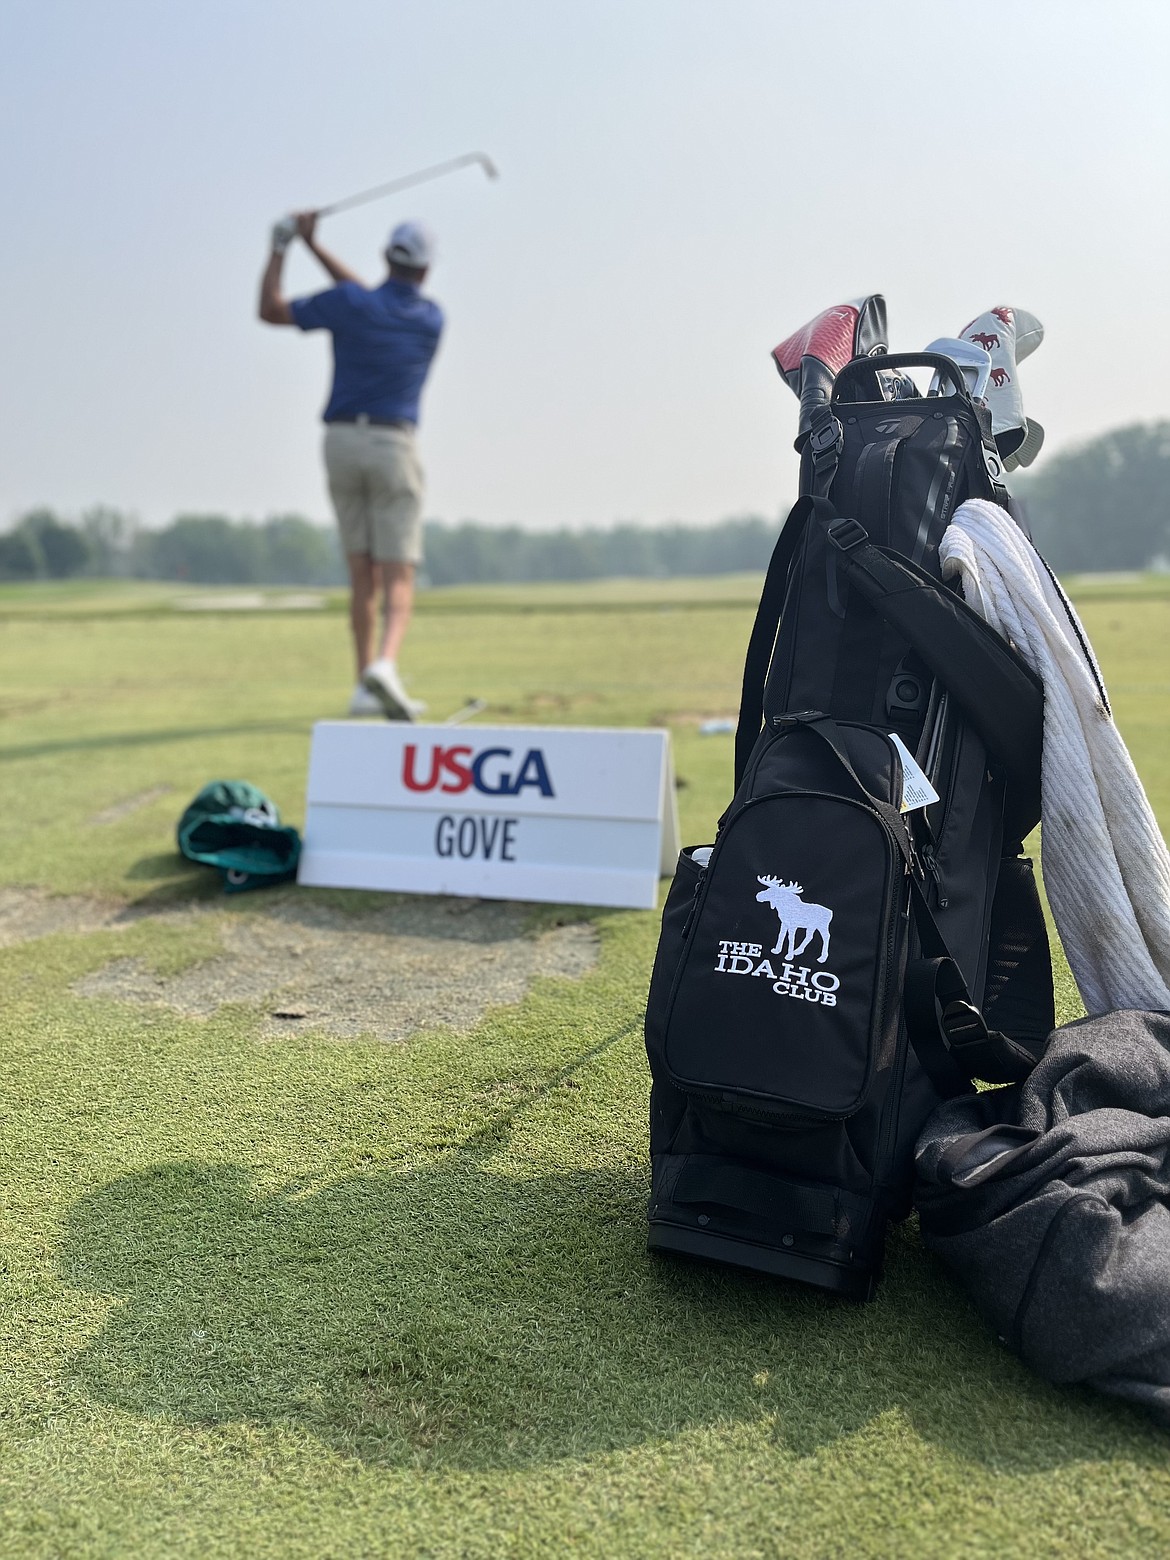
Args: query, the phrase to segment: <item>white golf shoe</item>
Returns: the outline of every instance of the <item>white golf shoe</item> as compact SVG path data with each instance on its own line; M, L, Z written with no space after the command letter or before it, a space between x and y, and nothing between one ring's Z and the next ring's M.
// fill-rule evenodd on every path
M358 683L355 687L350 700L347 712L349 717L383 716L385 712L381 701L372 693L365 688L362 683Z
M377 700L384 714L390 719L413 722L416 718L415 706L404 688L394 662L386 659L380 659L368 666L362 674L362 686Z

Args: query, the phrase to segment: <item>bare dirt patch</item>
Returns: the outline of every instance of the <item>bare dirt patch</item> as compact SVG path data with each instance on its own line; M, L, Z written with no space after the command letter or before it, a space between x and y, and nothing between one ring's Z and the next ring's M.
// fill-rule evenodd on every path
M122 904L80 895L54 895L36 887L0 887L0 948L63 932L84 934L103 930L125 928L142 919L142 911Z
M495 902L425 899L394 903L357 916L293 896L247 912L207 910L222 921L223 952L175 974L161 974L136 958L119 959L80 980L73 989L82 996L164 1006L190 1017L207 1018L226 1005L242 1003L265 1010L264 1034L271 1038L306 1030L323 1031L344 1039L366 1034L384 1041L401 1041L420 1029L444 1025L466 1032L477 1024L489 1007L520 1001L538 976L583 977L598 961L598 935L590 923L576 923L539 932L526 931L523 907Z

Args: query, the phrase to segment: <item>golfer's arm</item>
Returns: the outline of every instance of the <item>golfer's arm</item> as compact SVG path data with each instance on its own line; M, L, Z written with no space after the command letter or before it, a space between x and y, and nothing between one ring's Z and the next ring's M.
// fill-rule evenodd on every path
M353 282L365 287L364 281L345 266L335 257L318 245L315 238L306 240L306 245L336 283Z
M292 325L294 321L289 304L283 297L281 286L284 255L280 252L273 251L270 255L261 280L258 314L262 321L275 325Z

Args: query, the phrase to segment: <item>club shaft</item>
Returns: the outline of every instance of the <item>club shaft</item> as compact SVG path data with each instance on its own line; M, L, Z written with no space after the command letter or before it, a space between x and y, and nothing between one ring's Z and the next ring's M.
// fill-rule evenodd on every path
M482 165L489 177L495 177L495 170L490 160L484 154L476 152L462 155L355 194L317 209L317 216L325 216L369 202L403 189L444 176L461 168L476 163Z

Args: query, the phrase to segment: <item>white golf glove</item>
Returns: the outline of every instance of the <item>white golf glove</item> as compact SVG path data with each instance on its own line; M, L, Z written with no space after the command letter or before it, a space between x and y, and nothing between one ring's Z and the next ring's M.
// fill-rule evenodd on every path
M297 225L295 216L287 215L273 225L271 232L271 248L274 253L283 254L297 234Z

